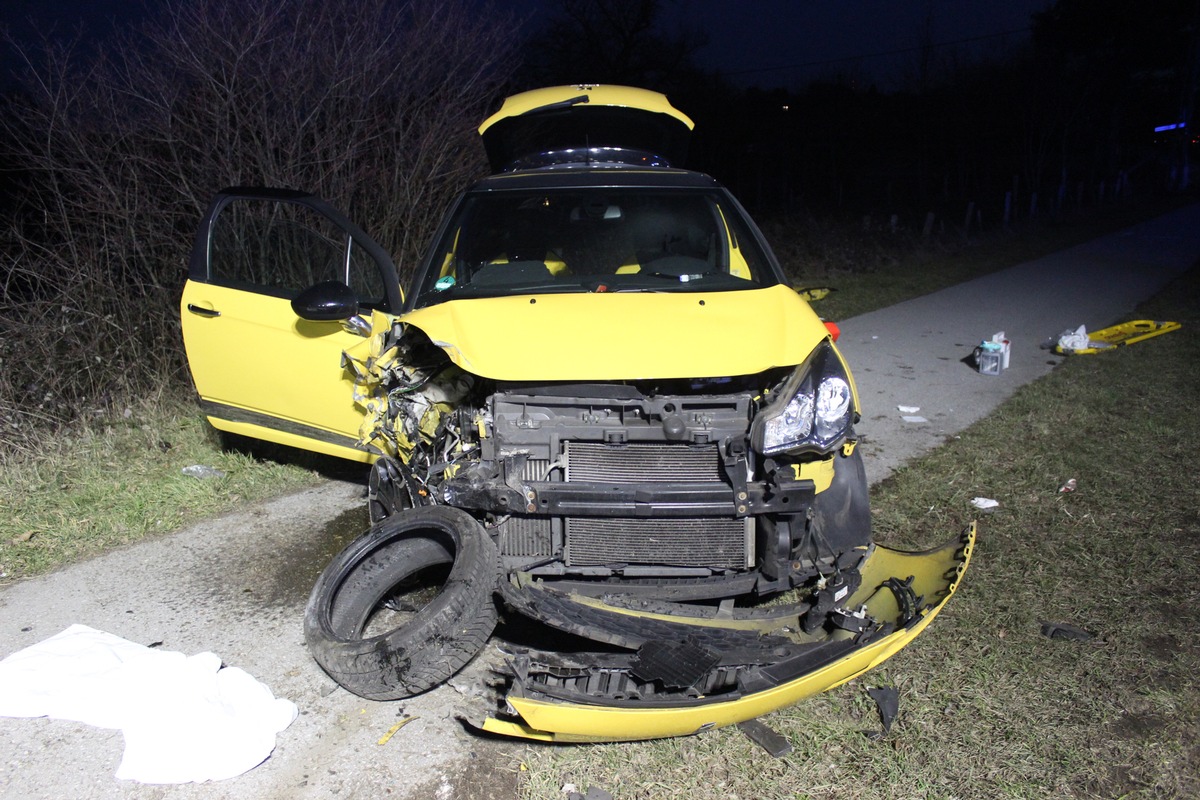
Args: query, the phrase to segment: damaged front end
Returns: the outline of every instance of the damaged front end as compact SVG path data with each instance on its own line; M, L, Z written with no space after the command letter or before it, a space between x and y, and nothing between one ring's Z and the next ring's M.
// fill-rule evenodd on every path
M707 608L640 600L619 594L597 599L559 591L516 575L502 586L506 602L520 612L559 629L620 646L620 651L565 653L513 649L508 666L504 711L481 722L483 731L555 742L620 741L687 735L748 720L845 683L888 659L915 638L950 599L969 563L975 533L973 524L961 537L926 553L907 553L874 545L852 555L856 562L838 574L858 583L858 588L823 614L813 594L801 601L765 609L741 610L725 605Z
M723 379L534 384L486 380L462 369L418 327L396 325L346 355L368 414L362 442L382 453L371 476L371 515L376 524L433 505L462 509L475 521L464 532L496 546L496 591L507 611L561 632L570 649L504 644L503 689L496 711L472 722L487 732L550 741L634 740L689 734L750 719L854 678L897 652L920 633L952 595L969 561L975 529L929 552L905 553L872 543L864 473L854 445L849 378L832 348L825 344L801 367ZM821 402L843 416L817 413Z

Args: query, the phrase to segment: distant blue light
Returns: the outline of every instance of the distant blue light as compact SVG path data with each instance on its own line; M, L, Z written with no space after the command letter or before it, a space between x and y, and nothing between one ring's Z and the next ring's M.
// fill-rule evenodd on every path
M1153 132L1162 132L1185 128L1187 123L1181 122L1172 124L1155 127Z

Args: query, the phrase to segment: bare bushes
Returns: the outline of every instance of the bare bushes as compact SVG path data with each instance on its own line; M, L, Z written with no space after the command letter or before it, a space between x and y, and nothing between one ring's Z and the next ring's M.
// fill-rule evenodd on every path
M177 304L193 233L210 196L223 186L256 184L308 188L347 210L394 255L403 272L411 267L451 195L483 166L474 128L512 69L509 51L516 30L511 20L465 2L363 0L351 4L329 0L198 0L167 4L163 14L83 61L69 50L51 50L31 64L24 88L0 115L0 142L18 180L0 238L0 413L5 439L29 424L40 426L122 395L142 392L164 380L182 380Z

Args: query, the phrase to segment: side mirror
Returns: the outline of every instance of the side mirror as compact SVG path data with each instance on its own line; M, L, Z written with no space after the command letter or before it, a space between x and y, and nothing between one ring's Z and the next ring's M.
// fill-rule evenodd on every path
M318 283L304 290L291 301L292 309L300 318L313 321L345 321L358 314L358 300L353 290L345 284L335 280L331 280Z

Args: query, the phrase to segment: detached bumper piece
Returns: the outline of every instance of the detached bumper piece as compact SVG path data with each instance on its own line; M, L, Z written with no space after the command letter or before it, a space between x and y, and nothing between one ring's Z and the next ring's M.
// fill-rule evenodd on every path
M570 653L510 648L504 710L482 722L481 729L498 734L552 742L624 741L688 735L749 720L847 682L882 663L914 639L942 609L956 589L968 565L975 540L974 523L961 536L926 552L903 552L876 545L857 551L839 577L798 603L753 609L685 605L622 595L590 597L523 576L501 587L506 603L515 610L551 626L609 646L605 651Z

